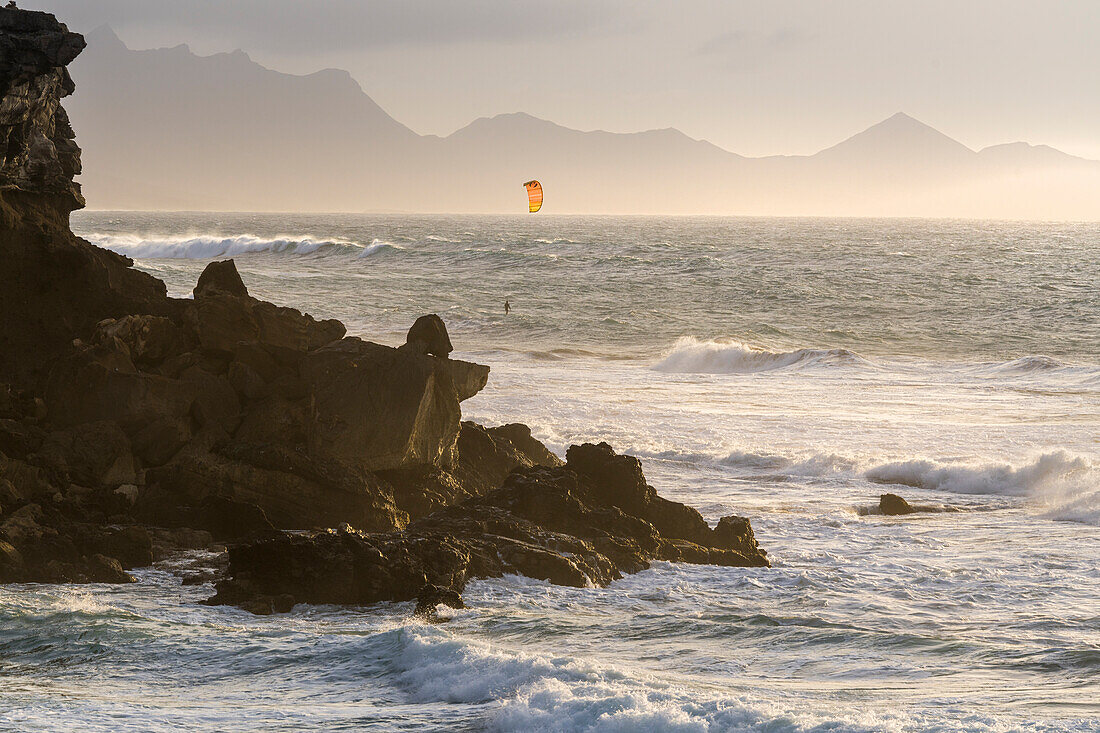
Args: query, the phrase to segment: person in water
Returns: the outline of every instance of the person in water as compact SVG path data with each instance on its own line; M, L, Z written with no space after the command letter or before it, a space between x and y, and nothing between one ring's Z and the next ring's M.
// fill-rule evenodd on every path
M509 301L506 298L504 305L504 311L507 316L509 314L511 309Z

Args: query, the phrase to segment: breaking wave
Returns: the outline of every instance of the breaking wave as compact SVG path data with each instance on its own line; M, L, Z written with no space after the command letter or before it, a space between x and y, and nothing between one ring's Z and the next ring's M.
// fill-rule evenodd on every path
M701 700L676 685L634 671L629 674L615 668L587 660L508 650L453 636L435 628L407 626L396 632L400 640L394 662L401 684L415 701L477 704L498 701L487 722L489 729L503 732L540 730L567 733L578 731L687 731L744 730L792 731L823 730L866 731L871 729L856 722L832 719L810 711L791 712L776 704L746 696Z
M637 456L700 464L720 465L745 478L787 481L813 479L863 479L872 483L907 487L953 494L1023 498L1045 518L1100 526L1100 462L1059 450L1043 454L1028 462L1016 465L1006 463L966 464L946 463L922 458L882 463L833 453L820 453L792 456L736 450L722 458L702 454L671 451L631 451Z
M979 377L1002 379L1049 379L1055 375L1066 383L1071 383L1084 387L1100 384L1100 367L1094 364L1077 364L1064 362L1045 355L1030 355L1005 362L976 365L971 371Z
M1093 472L1094 466L1087 458L1072 456L1063 450L1042 455L1032 463L1017 467L1007 464L976 467L946 465L926 460L916 460L890 463L868 470L865 475L868 479L878 483L888 483L963 494L991 494L1011 496L1025 496L1040 492L1057 483L1082 478Z
M136 259L206 259L254 253L280 253L301 255L328 254L363 257L388 249L401 249L392 243L376 239L368 245L346 240L319 238L308 235L284 235L268 238L246 234L227 236L207 234L172 236L153 236L102 234L90 234L84 237L94 244Z
M947 465L925 460L902 461L878 466L865 472L865 477L874 483L892 484L953 493L1026 497L1044 509L1046 518L1100 525L1100 466L1086 458L1072 455L1063 450L1042 455L1030 463L1020 466L1001 464L978 466Z
M684 373L740 374L768 371L790 367L835 366L869 366L869 362L848 349L800 349L784 352L776 352L755 347L733 340L703 341L690 336L678 340L673 348L653 369L661 372Z
M1067 365L1051 357L1040 355L1031 355L988 367L989 371L1008 373L1028 374L1038 372L1046 372L1065 368Z

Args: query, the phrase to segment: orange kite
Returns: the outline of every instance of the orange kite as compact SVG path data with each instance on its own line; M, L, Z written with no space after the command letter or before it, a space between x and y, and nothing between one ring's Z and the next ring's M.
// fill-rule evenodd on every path
M543 191L540 183L536 180L531 180L524 184L529 197L529 205L530 213L534 213L539 211L543 202Z

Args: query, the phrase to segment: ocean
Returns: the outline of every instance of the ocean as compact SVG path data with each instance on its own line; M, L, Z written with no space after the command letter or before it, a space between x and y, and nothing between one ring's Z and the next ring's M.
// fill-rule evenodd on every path
M397 346L417 315L438 312L448 326L457 356L492 366L488 388L463 405L464 417L487 424L521 421L558 454L572 443L603 440L642 459L646 476L662 495L694 505L711 521L732 513L748 516L774 568L723 568L662 563L600 589L563 588L520 577L475 581L463 593L469 606L441 625L412 621L410 602L355 608L299 606L288 614L260 618L233 608L200 606L210 586L181 586L169 563L138 571L133 586L0 586L0 728L7 730L158 731L320 730L663 731L1100 731L1100 224L903 220L514 216L488 217L77 212L72 226L80 236L135 258L136 266L166 281L170 294L185 298L210 258L234 257L251 294L346 323L350 334ZM946 511L891 518L869 513L885 491Z

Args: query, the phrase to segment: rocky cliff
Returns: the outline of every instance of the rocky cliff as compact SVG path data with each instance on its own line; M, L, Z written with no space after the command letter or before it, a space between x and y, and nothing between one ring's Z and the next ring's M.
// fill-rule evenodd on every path
M40 388L47 366L65 350L75 333L85 333L100 319L129 312L163 313L170 307L162 282L131 269L127 258L96 248L72 235L68 227L69 212L85 204L73 177L80 172L80 151L60 99L73 92L73 83L65 67L85 48L84 40L48 14L0 7L0 265L0 375L20 388Z
M399 349L347 336L343 325L253 298L231 260L211 263L196 283L193 299L168 299L163 282L134 269L130 260L93 246L70 232L67 216L83 202L73 177L79 170L79 152L59 100L73 90L65 67L83 48L83 40L49 15L0 7L0 125L6 142L0 167L0 534L0 581L126 582L129 570L175 548L232 543L231 575L219 589L218 600L274 609L272 598L352 602L413 597L425 584L452 598L469 578L514 571L569 584L605 583L656 558L735 565L766 565L746 520L727 518L713 531L693 509L661 499L645 482L638 462L603 447L571 448L567 467L518 424L489 428L462 421L460 403L486 387L490 368L450 358L452 347L442 320L431 314L416 321ZM349 573L361 580L342 591L301 583L306 575L340 579ZM285 535L281 530L313 530L312 534Z
M66 67L86 46L80 34L71 33L50 14L5 8L0 15L0 127L2 138L0 153L0 177L4 191L31 193L55 199L56 208L65 213L84 205L78 185L72 178L80 171L80 152L74 140L75 136L60 100L75 89Z

